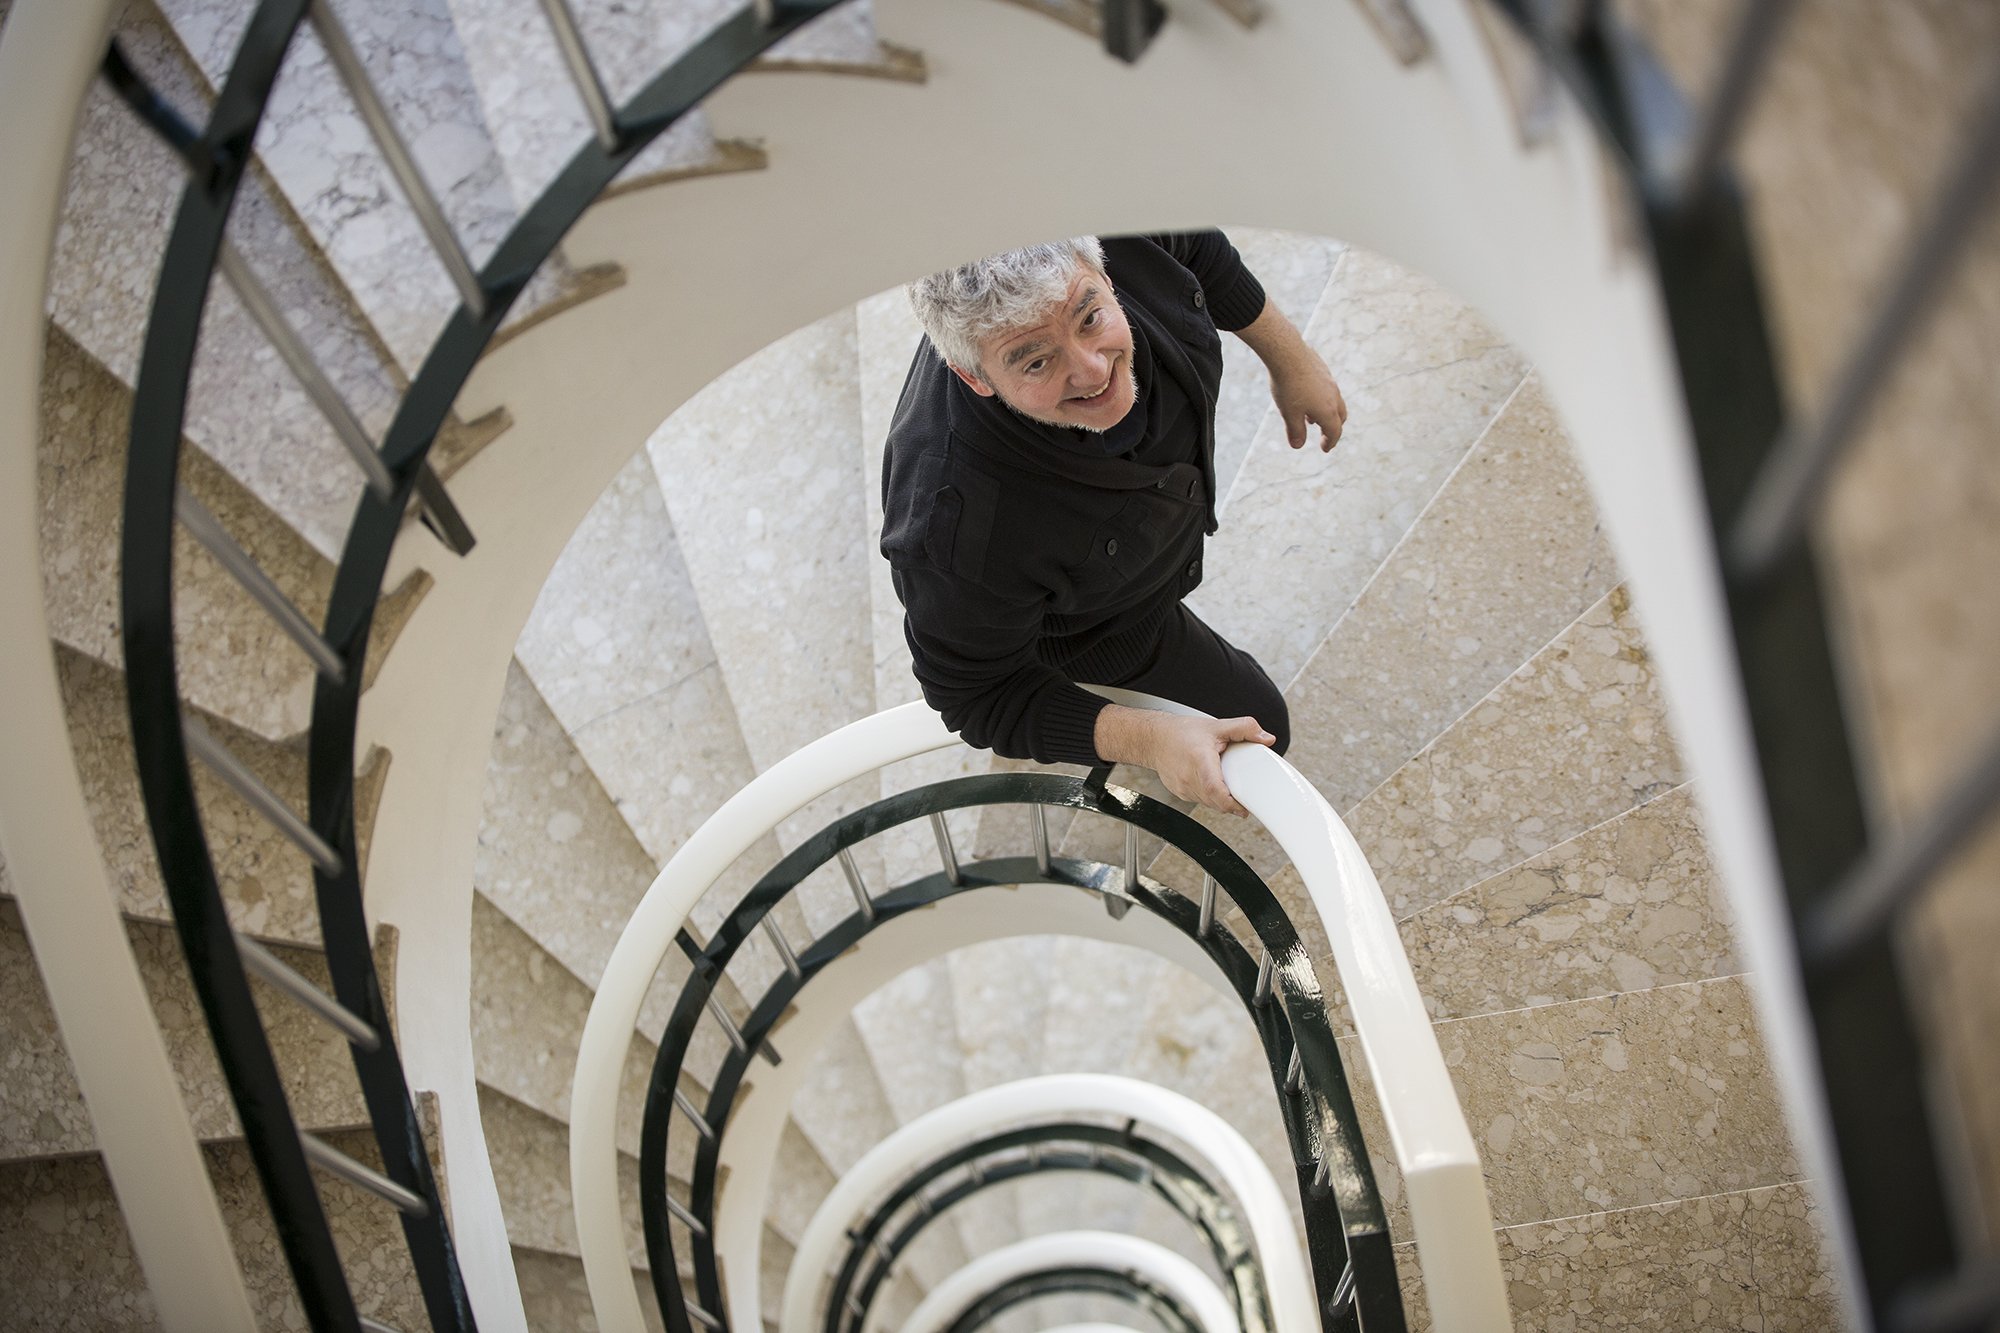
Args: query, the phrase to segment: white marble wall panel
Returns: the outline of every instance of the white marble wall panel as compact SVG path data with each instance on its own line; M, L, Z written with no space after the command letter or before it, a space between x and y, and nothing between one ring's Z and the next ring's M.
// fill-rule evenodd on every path
M259 155L405 370L413 374L457 302L453 288L310 24L295 39L271 96L256 142ZM473 264L488 256L514 220L515 202L484 119L466 55L445 0L407 0L393 7L337 3L333 9ZM219 0L162 0L162 8L213 85L220 86L234 52L242 7Z
M537 199L593 132L539 4L532 0L446 0L498 155L515 200L524 203ZM696 168L715 159L715 147L705 114L697 107L630 163L621 179L632 180L671 170ZM599 39L594 22L586 35L599 67L625 59ZM636 22L665 13L665 6L656 3L631 7ZM688 27L680 18L666 13L665 21L678 32Z
M1329 239L1267 229L1232 227L1224 229L1248 268L1263 284L1267 297L1301 331L1306 330L1345 246ZM1260 426L1273 409L1267 370L1245 342L1232 335L1223 335L1224 374L1217 398L1215 418L1215 469L1219 493L1226 497Z
M48 309L68 335L128 386L134 381L159 264L185 177L177 158L101 84L87 97L58 230ZM218 283L204 321L188 403L187 434L325 555L336 555L360 490L360 474L225 284ZM230 236L366 427L380 436L397 399L397 372L388 352L260 167L246 173L231 222ZM116 34L133 62L169 101L195 115L204 112L209 96L206 85L151 5L136 5L121 19Z
M1436 285L1364 251L1347 251L1306 331L1307 342L1329 360L1351 411L1344 435L1334 452L1289 448L1275 415L1261 425L1228 499L1226 520L1207 548L1204 585L1189 604L1236 645L1255 655L1280 687L1288 683L1526 373L1520 357L1473 312Z

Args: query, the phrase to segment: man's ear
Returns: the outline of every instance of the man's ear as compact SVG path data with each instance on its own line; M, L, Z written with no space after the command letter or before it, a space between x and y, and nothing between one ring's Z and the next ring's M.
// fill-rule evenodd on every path
M954 364L948 363L953 372L970 388L978 395L986 397L994 396L995 390L976 375Z

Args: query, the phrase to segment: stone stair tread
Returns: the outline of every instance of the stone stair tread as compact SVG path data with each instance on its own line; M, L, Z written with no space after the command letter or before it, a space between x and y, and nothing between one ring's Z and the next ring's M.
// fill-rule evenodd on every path
M478 1093L480 1116L511 1244L543 1252L580 1257L570 1185L568 1126L489 1087L481 1087ZM625 1232L633 1270L649 1270L640 1206L639 1162L635 1156L619 1154L620 1199L625 1213ZM687 1202L686 1182L669 1177L669 1187L683 1203ZM692 1272L692 1257L683 1252L683 1274Z
M518 662L510 665L488 763L480 839L473 874L484 896L588 987L595 987L632 913L655 877L655 865ZM656 1037L663 1031L691 968L681 950L669 950L641 1010L640 1029ZM726 1041L712 1023L702 1025L690 1050L690 1068L712 1072L724 1057ZM734 1013L743 1012L742 998L727 981L722 994Z
M9 1096L0 1111L0 1161L94 1153L95 1138L75 1076L33 961L17 907L0 899L0 988L6 992L5 1066ZM210 1141L240 1137L235 1110L215 1059L212 1042L172 925L132 919L126 929L197 1138ZM305 1130L339 1130L369 1123L345 1040L306 1011L253 977L251 983L294 1117ZM329 995L332 991L323 955L316 950L274 945L270 951ZM374 962L393 1016L394 930L380 930Z
M457 301L454 289L309 24L292 43L257 136L256 152L407 374L414 375ZM475 269L492 252L515 219L517 205L483 117L466 55L445 0L415 0L389 13L351 5L335 11ZM161 0L162 9L212 86L218 87L238 41L235 23L219 15L213 0Z
M156 1327L156 1317L101 1159L95 1154L0 1165L0 1281L9 1295L11 1319L33 1328L143 1329ZM396 1211L380 1200L323 1173L315 1173L319 1192L361 1313L394 1326L414 1329L427 1322ZM247 1147L235 1140L204 1144L202 1151L260 1326L279 1328L306 1326ZM365 1164L381 1167L371 1130L334 1131L323 1136L331 1146ZM434 1171L442 1172L433 1127L427 1129Z
M477 1081L560 1123L566 1124L575 1062L592 996L590 989L482 895L475 893L472 912L472 1043ZM620 1151L636 1158L657 1044L649 1036L635 1030L622 1075L616 1142ZM685 1180L692 1174L693 1134L687 1131L670 1136L669 1173ZM706 1092L684 1070L681 1085L699 1104Z
M63 332L126 385L133 384L149 313L150 292L185 181L181 163L101 84L87 98L50 276L50 312ZM187 434L322 554L336 557L361 488L360 475L329 427L307 404L302 391L224 283L219 282L204 324L188 403ZM255 164L244 176L230 226L231 241L266 286L365 428L379 438L400 396L401 370L275 184ZM128 8L115 33L127 55L167 100L194 118L205 113L209 89L155 8L142 3Z
M580 1259L570 1254L539 1250L516 1243L512 1244L512 1254L528 1328L534 1333L568 1333L572 1330L594 1327L588 1282ZM649 1274L636 1268L632 1274L646 1328L652 1333L666 1333Z
M1291 684L1296 764L1313 775L1335 809L1349 809L1555 637L1618 582L1618 569L1572 447L1538 377L1527 378Z
M1330 363L1352 413L1338 448L1327 454L1311 443L1296 452L1287 446L1281 418L1267 414L1224 501L1226 519L1206 547L1206 580L1187 603L1226 638L1258 659L1281 689L1290 679L1527 373L1522 357L1471 310L1435 283L1352 246L1343 253L1304 332L1306 341ZM1293 553L1283 561L1264 557L1272 551ZM1401 330L1399 339L1381 336L1384 329Z
M648 459L639 454L624 468L581 523L555 563L517 643L517 656L547 704L655 864L663 864L691 833L754 773L655 474ZM691 916L703 939L764 870L778 859L775 840L767 839L724 875ZM760 936L745 947L731 973L748 993L758 993L781 966ZM780 918L788 932L804 933L795 910Z
M1404 945L1434 1019L1450 1019L1725 976L1741 971L1733 939L1733 918L1703 838L1692 786L1686 783L1404 919L1400 926Z
M45 601L53 636L61 643L112 667L122 668L118 584L127 426L131 411L131 391L57 328L50 327L44 365L43 426L40 453L41 539L47 562ZM191 704L274 742L301 735L309 724L312 692L318 677L313 664L230 574L182 529L174 541L176 661L181 694ZM211 514L312 625L322 625L335 566L192 442L184 442L180 485ZM363 684L367 688L431 585L430 575L418 570L382 599L371 627Z
M1848 1330L1841 1307L1836 1263L1826 1249L1818 1207L1807 1184L1790 1183L1500 1228L1496 1233L1501 1263L1517 1321L1566 1316L1565 1312L1587 1301L1590 1319L1599 1327L1683 1327ZM1427 1333L1433 1327L1422 1290L1422 1265L1413 1242L1396 1246L1397 1264L1411 1333Z
M1728 977L1449 1021L1437 1025L1438 1039L1486 1169L1489 1199L1497 1226L1789 1183L1800 1176L1743 977ZM1339 1042L1395 1238L1410 1238L1399 1172L1383 1150L1387 1142L1372 1084L1354 1036Z
M1248 268L1263 284L1268 298L1302 331L1308 328L1344 246L1328 239L1269 229L1230 226L1224 229ZM1259 358L1241 339L1227 334L1222 339L1224 370L1215 408L1215 468L1219 493L1226 497L1259 428L1274 408L1270 394L1268 374Z
M133 756L121 673L58 645L56 659L75 754L94 828L126 914L143 920L171 921L165 890L145 818ZM219 882L235 926L267 941L315 947L320 943L316 897L307 858L196 762L195 788ZM304 744L276 744L251 735L220 718L204 719L211 733L296 811L307 810ZM388 752L371 749L355 782L357 832L364 866L377 803L388 768Z

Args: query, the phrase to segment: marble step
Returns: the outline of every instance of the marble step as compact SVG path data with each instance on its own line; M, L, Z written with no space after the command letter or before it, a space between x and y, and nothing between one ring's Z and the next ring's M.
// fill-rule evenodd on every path
M472 1039L475 1073L480 1084L566 1126L576 1056L593 994L589 988L481 894L474 893L472 916ZM635 1031L622 1078L616 1141L620 1152L637 1158L646 1092L658 1047L652 1038ZM670 1136L669 1173L683 1180L691 1176L694 1148L692 1131ZM705 1096L705 1086L684 1070L680 1086L698 1101Z
M481 893L585 986L594 989L634 909L655 878L656 866L519 662L510 665L490 751L474 876ZM678 949L668 952L642 1007L639 1029L656 1038L663 1031L691 967ZM713 1024L702 1024L690 1050L689 1066L705 1075L720 1065L727 1041ZM733 1011L742 1012L742 997L725 981L724 994Z
M706 386L662 425L647 446L727 698L732 702L750 764L759 772L828 732L875 711L865 509L856 440L861 430L855 319L845 311L777 341ZM836 1166L887 1134L896 1125L865 1044L846 1024L833 1044L847 1068L821 1062L846 1096L832 1100L802 1093L795 1105L802 1127ZM785 931L796 947L855 910L837 867L828 866L793 894L809 932ZM821 799L779 824L775 837L781 850L796 846L832 818L877 799L881 781L869 776ZM873 839L852 853L865 879L879 890L890 882ZM764 474L749 463L770 450L780 440L778 487L752 480Z
M141 796L132 748L122 673L58 644L54 652L79 775L101 851L127 916L161 923L172 919ZM196 796L222 893L236 928L266 941L314 947L319 943L318 912L310 865L305 856L197 761L193 762ZM279 744L256 737L221 718L203 716L208 731L295 811L307 810L306 748L302 740ZM375 813L389 769L389 752L373 747L355 778L357 841L364 874Z
M755 774L652 463L637 454L587 514L554 564L516 645L517 660L652 862L662 864L712 813ZM696 905L691 921L703 939L781 853L776 838L765 838ZM760 934L740 950L728 973L746 995L758 995L782 970L781 960ZM793 940L809 938L801 912L789 902L776 917Z
M49 312L63 333L126 386L134 383L157 273L186 177L179 160L101 83L86 98L51 267ZM225 283L218 282L203 325L187 409L186 433L321 555L336 558L363 484L358 469ZM260 162L253 162L242 183L228 234L365 428L378 440L390 421L405 380L404 371L286 196ZM197 118L210 102L209 85L156 8L143 2L126 7L115 36L136 68L175 106ZM477 428L451 419L438 445L447 455L469 455L505 421L487 421Z
M1261 423L1224 502L1222 527L1207 545L1204 584L1188 604L1229 640L1256 657L1280 688L1287 684L1525 376L1525 362L1477 314L1435 284L1368 252L1349 247L1339 258L1304 333L1308 343L1331 364L1351 413L1338 448L1325 454L1313 443L1295 451L1286 442L1282 421L1272 412Z
M102 1161L95 1153L56 1159L0 1165L0 1285L8 1293L10 1326L54 1331L143 1330L158 1324ZM378 1198L318 1172L317 1186L337 1246L346 1257L349 1281L361 1314L394 1327L419 1328L428 1322L410 1264L398 1214ZM203 1145L203 1154L260 1326L274 1328L306 1327L248 1149L238 1139ZM348 1130L325 1135L332 1147L379 1170L372 1130ZM433 1171L446 1188L429 1098L422 1101Z
M512 1247L512 1256L529 1333L563 1333L595 1326L588 1283L581 1260L572 1254L541 1251L515 1243ZM658 1308L649 1274L635 1268L633 1277L646 1327L652 1333L665 1333L665 1325Z
M1846 1328L1838 1295L1837 1272L1824 1247L1818 1210L1806 1185L1790 1183L1500 1228L1498 1235L1500 1257L1517 1326L1632 1328L1745 1328L1839 1330ZM1412 1243L1397 1247L1398 1268L1412 1333L1433 1328L1421 1291L1422 1266Z
M132 407L131 390L53 323L45 341L41 437L38 456L41 543L44 554L44 599L52 635L60 643L111 667L122 668L119 573L127 437ZM177 672L182 698L271 742L298 736L308 728L315 666L232 576L182 528L173 550ZM181 483L315 627L323 623L335 565L197 446L184 441ZM371 682L430 587L430 576L417 570L381 600L372 625L364 669L364 687Z
M407 375L413 375L458 302L455 291L312 26L308 23L293 40L255 141L256 153ZM412 0L390 12L363 5L337 6L334 11L474 268L491 254L520 211L481 110L467 56L445 0ZM158 0L162 11L211 87L221 87L248 17L239 7L210 0Z
M0 1065L6 1069L8 1095L0 1110L0 1161L11 1162L94 1153L96 1138L15 904L0 898L0 1011L7 1015L0 1041ZM195 1135L206 1142L239 1137L235 1108L215 1058L213 1043L172 925L133 919L127 927L129 941L161 1031ZM301 1127L316 1132L366 1126L368 1119L345 1040L294 1002L253 977L251 985L293 1116ZM333 993L322 953L312 950L273 944L270 951L326 993ZM378 934L375 964L393 1020L395 931L385 927Z
M568 1125L484 1085L478 1091L480 1116L511 1245L541 1252L580 1257L570 1183ZM638 1158L621 1152L619 1159L620 1195L625 1214L625 1234L634 1272L649 1271L641 1211ZM669 1176L669 1188L682 1203L687 1201L687 1181ZM692 1273L692 1259L683 1246L681 1272Z
M1294 740L1287 757L1338 811L1346 812L1490 693L1617 583L1617 569L1566 434L1535 376L1521 384L1286 689ZM1259 825L1202 812L1196 818L1239 849L1267 879L1281 869L1284 858ZM1185 862L1171 856L1155 864L1154 872L1179 885L1189 879Z
M1437 1023L1437 1035L1484 1163L1494 1222L1501 1227L1798 1182L1800 1171L1755 1023L1746 979L1737 975ZM1410 1234L1399 1174L1383 1151L1387 1134L1354 1037L1340 1044L1394 1235L1404 1241Z

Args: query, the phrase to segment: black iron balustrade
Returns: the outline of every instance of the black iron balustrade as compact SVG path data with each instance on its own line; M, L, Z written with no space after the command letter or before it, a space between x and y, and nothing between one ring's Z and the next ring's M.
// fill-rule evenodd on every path
M1272 1333L1269 1296L1248 1233L1223 1194L1185 1158L1143 1135L1135 1122L1120 1127L1061 1120L998 1133L946 1153L909 1174L849 1236L850 1247L827 1298L823 1333L862 1333L870 1308L897 1260L925 1229L958 1203L986 1189L1048 1171L1091 1172L1113 1175L1152 1191L1199 1229L1216 1263L1244 1333ZM933 1193L930 1186L961 1171L965 1173ZM913 1209L899 1225L891 1225L907 1206Z
M414 1109L389 1027L363 909L354 810L356 723L369 633L391 549L412 502L446 547L463 555L473 537L425 459L454 399L528 281L584 211L643 148L736 72L837 0L761 0L727 19L615 111L591 102L599 129L475 273L326 0L260 0L205 124L196 130L146 84L114 46L103 66L108 84L182 157L190 172L162 265L134 391L124 508L121 609L130 717L144 803L179 937L302 1307L315 1333L381 1328L358 1314L310 1172L315 1165L372 1191L397 1208L432 1327L468 1331L475 1325ZM461 297L379 444L372 441L225 233L269 95L300 27L311 22ZM316 628L176 482L189 383L208 295L220 271L351 455L363 482L322 627ZM309 746L309 811L296 813L183 711L177 688L172 593L172 542L177 522L208 548L317 667ZM331 999L230 926L195 797L192 752L312 861L321 929L335 995ZM378 1173L297 1129L248 986L247 972L265 976L347 1037L384 1166ZM578 77L591 68L587 51L564 48ZM568 13L559 0L547 0L561 38Z
M680 945L694 963L659 1045L645 1110L640 1159L640 1189L649 1263L669 1333L728 1327L712 1231L721 1141L755 1048L818 973L887 921L977 889L1033 883L1059 884L1103 895L1108 906L1143 908L1194 941L1221 971L1256 1027L1270 1067L1293 1158L1324 1329L1383 1333L1406 1326L1388 1228L1314 969L1291 921L1269 888L1233 850L1195 820L1170 806L1106 783L1108 767L1082 779L1043 773L995 774L957 779L901 793L833 821L790 853L749 891L703 947L683 932ZM798 969L780 974L754 1006L698 1110L677 1083L703 1012L714 1012L714 989L737 951L801 881L836 859L853 874L844 852L867 838L921 818L937 831L943 869L878 896L852 878L857 910L796 953ZM1044 812L1052 807L1092 811L1164 840L1205 874L1201 901L1190 900L1138 872L1135 852L1123 868L1049 853ZM960 863L943 826L946 811L1007 804L1028 806L1033 817L1034 855ZM698 1136L688 1205L672 1200L667 1185L668 1146L677 1107ZM687 1229L697 1288L691 1303L680 1288L671 1220ZM1258 957L1217 920L1217 893L1233 902L1261 947Z
M982 1296L947 1328L947 1333L973 1333L1011 1309L1033 1300L1054 1296L1101 1295L1128 1302L1150 1316L1171 1333L1203 1333L1202 1325L1177 1295L1140 1274L1105 1268L1079 1266L1046 1270L1012 1279Z
M1782 399L1743 198L1728 162L1796 0L1746 0L1712 93L1691 106L1613 5L1494 0L1575 94L1624 168L1640 210L1674 340L1787 905L1871 1322L1882 1329L1977 1328L2000 1313L1992 1260L1965 1269L1926 1093L1935 1083L1912 1022L1892 931L1953 851L1990 822L2000 797L2000 725L1964 776L1910 836L1870 853L1864 801L1838 681L1844 672L1829 634L1821 574L1806 535L1826 482L1962 256L2000 181L2000 81L1996 81L1938 195L1891 274L1887 289L1816 416L1788 415Z

